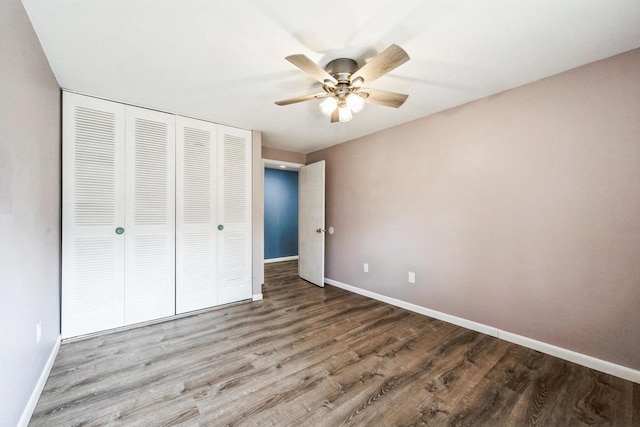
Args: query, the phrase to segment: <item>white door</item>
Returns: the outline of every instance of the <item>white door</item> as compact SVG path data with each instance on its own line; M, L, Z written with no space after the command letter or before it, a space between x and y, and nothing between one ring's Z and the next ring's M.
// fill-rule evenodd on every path
M124 227L124 198L125 134L124 123L125 105L64 92L63 97L63 161L62 288L62 337L66 338L124 325L124 235L116 233L119 227Z
M251 211L251 132L244 130L223 126L219 126L218 143L218 157L219 161L218 176L218 305L251 298L252 294L252 276L251 253L252 244Z
M218 233L217 208L218 195L217 154L217 137L218 128L217 124L177 116L176 121L176 313L182 313L217 305L217 237Z
M131 324L168 316L175 314L175 116L150 110L126 106L126 180L125 271L125 324Z
M300 168L299 173L299 277L318 286L324 287L324 255L325 233L325 161L320 161Z

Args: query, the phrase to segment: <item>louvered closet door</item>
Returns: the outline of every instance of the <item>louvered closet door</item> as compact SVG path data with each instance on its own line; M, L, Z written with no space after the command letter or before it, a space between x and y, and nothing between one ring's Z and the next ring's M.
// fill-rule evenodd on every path
M125 323L130 324L168 316L175 314L175 116L150 110L126 106L126 172L125 281Z
M223 228L218 234L218 303L222 304L250 298L252 294L251 275L251 132L219 125L218 141L219 173L218 221Z
M63 158L62 303L62 337L66 338L116 327L124 325L124 236L116 233L116 228L124 226L124 123L125 109L124 105L64 92L63 97Z
M217 305L217 223L217 137L218 125L211 123L177 116L176 121L176 312L182 313Z

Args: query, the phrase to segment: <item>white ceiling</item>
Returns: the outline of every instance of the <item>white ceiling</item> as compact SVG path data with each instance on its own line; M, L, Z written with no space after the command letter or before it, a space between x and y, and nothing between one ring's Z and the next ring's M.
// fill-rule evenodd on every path
M65 89L263 132L263 145L300 152L310 152L456 106L640 46L640 1L636 0L353 0L310 2L297 0L91 0L23 0L59 84ZM373 83L370 87L410 94L408 101L398 110L370 104L350 122L332 124L320 112L315 101L282 107L274 105L274 101L318 92L318 84L283 58L301 52L323 66L336 57L350 57L362 64L392 43L402 46L413 59Z

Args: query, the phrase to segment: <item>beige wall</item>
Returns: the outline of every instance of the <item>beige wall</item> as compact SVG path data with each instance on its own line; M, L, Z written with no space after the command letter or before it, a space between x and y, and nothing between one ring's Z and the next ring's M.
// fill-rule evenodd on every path
M265 159L276 160L293 163L306 164L306 154L300 153L283 150L267 147L262 147L262 158Z
M0 290L0 326L2 333L0 348L0 425L16 426L59 335L60 209L60 91L29 20L19 0L0 1ZM36 323L42 321L42 341L36 345Z
M335 235L327 235L326 276L335 280L640 370L640 50L635 50L454 109L308 155L307 161L327 160L327 226L335 227ZM417 284L407 284L407 271L416 272ZM369 263L369 275L362 272L362 263Z

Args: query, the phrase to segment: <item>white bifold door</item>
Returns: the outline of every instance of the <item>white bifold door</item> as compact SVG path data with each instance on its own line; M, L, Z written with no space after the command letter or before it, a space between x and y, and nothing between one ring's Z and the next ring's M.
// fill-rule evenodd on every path
M251 132L202 121L65 92L63 98L63 200L62 337L66 338L151 320L208 307L251 298Z
M131 324L173 315L175 314L175 115L130 106L126 106L126 172L125 233L125 324Z
M124 258L125 242L120 230L125 224L125 105L71 94L65 92L63 100L63 215L62 252L62 338L70 337L124 325L125 298L124 283Z
M63 100L63 250L62 287L62 336L66 338L167 316L175 314L175 116L65 92Z
M182 117L177 117L176 170L177 193L176 208L176 312L181 313L250 298L251 294L251 151L251 132Z
M251 185L251 131L223 126L219 126L218 135L219 181L218 192L218 303L223 304L251 298L252 294L252 268Z
M217 134L217 124L177 116L176 132L176 312L181 313L217 305L217 224L218 174Z

